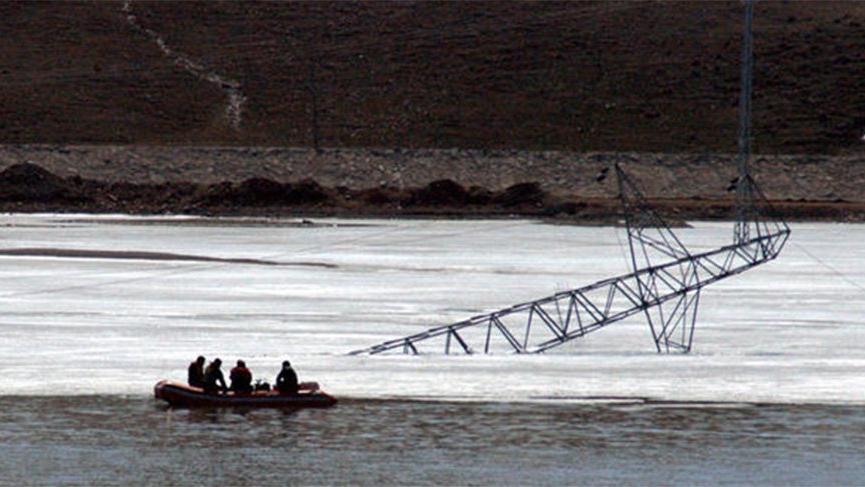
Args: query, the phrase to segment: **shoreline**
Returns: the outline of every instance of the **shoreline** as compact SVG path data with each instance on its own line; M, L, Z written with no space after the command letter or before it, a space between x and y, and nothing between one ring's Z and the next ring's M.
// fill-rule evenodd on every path
M596 153L501 151L370 149L236 148L213 147L0 145L0 158L9 164L0 173L0 211L19 213L63 213L219 216L223 217L511 219L532 218L555 222L594 225L616 224L621 217L615 178L604 171L614 164L623 164L650 202L672 226L688 220L734 220L734 194L728 190L735 172L732 155ZM771 204L764 215L794 221L864 222L865 214L865 158L817 156L755 157L752 168Z
M0 172L0 211L10 213L68 213L219 217L302 218L369 218L495 219L531 218L555 223L593 225L617 225L622 217L618 197L586 197L547 191L536 181L518 183L501 190L493 190L479 186L465 187L451 180L438 180L421 187L398 188L390 186L366 189L323 186L311 179L285 183L263 178L252 178L239 182L225 181L213 184L185 182L153 184L113 183L74 176L62 178L34 164L17 164ZM865 222L865 202L775 200L762 208L762 216L793 221ZM691 198L649 198L650 202L669 225L679 226L690 220L727 221L734 219L734 200L730 197L722 199Z
M585 198L608 198L618 193L613 177L600 182L596 178L603 169L619 164L637 180L647 197L723 199L728 196L727 187L737 171L736 154L711 152L611 152L539 151L512 149L466 149L354 148L348 147L315 149L306 147L272 146L72 145L33 144L0 144L0 170L22 163L35 164L62 178L76 177L103 182L158 185L183 183L212 184L259 178L285 182L311 179L323 186L368 189L382 187L407 188L424 186L434 181L448 179L466 187L478 186L497 191L519 183L534 181L545 191ZM865 156L838 156L807 154L755 154L749 162L752 174L769 200L865 201Z

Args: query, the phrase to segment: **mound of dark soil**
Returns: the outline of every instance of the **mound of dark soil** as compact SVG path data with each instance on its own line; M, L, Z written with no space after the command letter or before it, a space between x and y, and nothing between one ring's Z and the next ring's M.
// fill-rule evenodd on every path
M491 203L500 206L508 208L512 207L532 205L533 206L543 206L548 196L546 192L541 188L539 183L535 182L527 182L513 185L507 188L503 191L494 195L491 199Z
M494 193L488 189L480 186L471 186L468 191L468 199L470 204L477 205L485 205L489 204L494 195Z
M140 184L125 182L118 182L110 184L104 184L100 182L84 180L83 188L103 205L115 207L120 211L132 213L151 213L176 212L180 209L185 209L192 196L200 189L198 185L186 182L151 184Z
M9 167L0 173L0 201L55 203L81 202L88 199L73 183L57 176L35 164L21 163Z
M244 181L238 186L232 186L226 195L224 195L226 201L236 205L251 206L268 206L280 203L285 197L288 192L284 185L265 178L251 178Z
M427 186L412 191L409 197L408 206L462 206L468 204L470 199L469 193L460 184L448 179L430 182Z
M395 188L388 186L382 186L377 188L372 188L358 191L355 199L360 201L369 205L399 205L406 200L402 192Z
M287 204L306 204L306 205L323 203L329 201L332 197L331 191L325 189L315 181L311 179L306 179L298 182L286 184L287 192L283 201Z
M254 207L288 205L313 205L327 202L330 198L328 192L313 180L305 180L295 183L281 183L265 178L250 178L238 184L227 182L211 185L196 198L196 203L201 203L209 205L234 206L249 206Z

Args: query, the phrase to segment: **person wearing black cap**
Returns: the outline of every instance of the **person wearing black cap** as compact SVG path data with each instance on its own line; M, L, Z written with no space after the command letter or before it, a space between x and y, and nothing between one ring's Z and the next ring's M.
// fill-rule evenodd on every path
M289 361L285 360L282 364L282 369L276 379L276 389L282 394L291 394L293 395L298 393L298 378L296 373L290 365Z
M204 369L205 357L200 356L193 362L189 364L188 371L188 384L193 387L203 388L204 384Z
M230 372L231 390L235 391L235 393L250 393L253 391L252 382L252 373L246 366L245 362L242 360L238 360L236 367L232 368Z
M220 389L224 394L228 389L226 385L223 374L220 368L222 363L220 359L216 358L206 367L204 375L204 388L206 393L217 393Z

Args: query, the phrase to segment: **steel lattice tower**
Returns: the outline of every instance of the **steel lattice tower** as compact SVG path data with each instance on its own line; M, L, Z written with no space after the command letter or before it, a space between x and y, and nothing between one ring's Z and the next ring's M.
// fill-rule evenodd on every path
M636 184L620 166L615 166L619 195L627 231L632 272L543 298L480 315L352 352L376 354L395 350L415 354L429 349L446 353L489 353L499 350L521 353L539 353L581 337L641 312L647 319L657 352L689 352L692 347L697 314L702 289L708 285L775 259L789 238L790 230L786 223L778 219L749 172L751 129L751 95L753 64L752 35L753 4L749 0L746 6L742 61L742 91L740 101L738 176L736 180L736 219L732 244L702 253L691 253L660 215L654 210Z

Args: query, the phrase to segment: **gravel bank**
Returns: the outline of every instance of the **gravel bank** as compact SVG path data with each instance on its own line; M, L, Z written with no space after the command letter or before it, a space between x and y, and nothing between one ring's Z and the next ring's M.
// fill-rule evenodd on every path
M437 180L449 179L467 187L475 185L497 191L522 182L538 182L544 190L554 194L583 198L605 198L617 193L611 177L598 184L596 177L601 169L620 162L637 179L649 197L683 199L725 199L730 195L725 191L735 174L734 156L727 154L581 153L552 151L518 151L370 149L325 149L320 151L304 148L267 147L210 147L2 145L0 149L1 169L17 163L32 162L63 178L73 176L108 182L144 183L191 182L205 184L261 178L285 182L312 179L325 186L361 189L388 186L397 188L420 187ZM755 158L752 165L754 174L769 199L782 201L865 202L865 156L764 155Z

